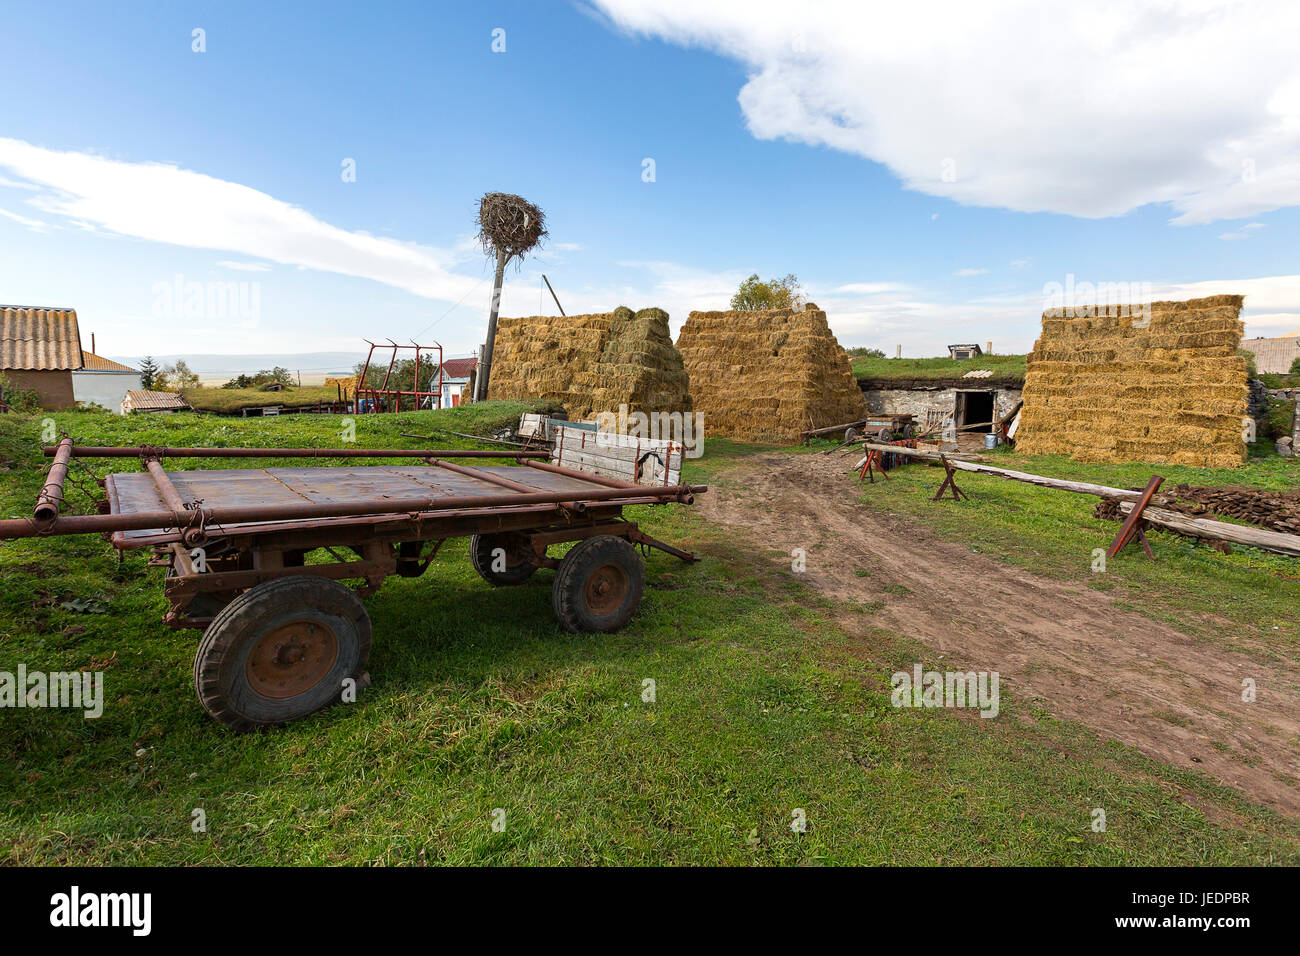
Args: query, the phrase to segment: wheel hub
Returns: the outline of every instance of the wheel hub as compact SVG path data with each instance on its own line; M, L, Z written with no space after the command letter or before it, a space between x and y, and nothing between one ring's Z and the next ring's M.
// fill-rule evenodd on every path
M268 630L252 648L246 663L246 676L251 687L262 696L278 699L293 697L308 690L323 680L333 667L338 657L338 638L331 628L319 621L299 620Z
M614 613L621 605L627 593L629 584L626 572L616 564L607 564L594 570L588 578L584 588L585 603L591 612L601 617Z

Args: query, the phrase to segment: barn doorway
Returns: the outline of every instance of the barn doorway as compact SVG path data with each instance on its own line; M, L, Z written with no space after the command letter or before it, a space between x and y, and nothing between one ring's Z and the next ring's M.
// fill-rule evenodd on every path
M955 420L958 428L965 426L977 426L965 429L971 433L991 433L994 414L994 393L989 391L958 391L956 397Z

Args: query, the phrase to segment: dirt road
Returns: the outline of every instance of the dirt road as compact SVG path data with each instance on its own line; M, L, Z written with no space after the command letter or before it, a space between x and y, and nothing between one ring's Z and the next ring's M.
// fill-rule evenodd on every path
M842 456L776 454L750 458L728 474L726 484L701 497L699 506L707 517L754 533L757 545L807 549L807 581L834 599L862 602L881 599L882 585L903 584L911 592L901 597L888 596L874 621L922 642L962 669L998 671L1005 687L1023 697L1038 698L1045 709L1177 766L1203 771L1239 789L1251 799L1293 817L1300 816L1300 707L1292 689L1300 682L1300 667L1259 662L1113 605L1103 593L1000 564L910 522L856 503L855 483ZM1255 679L1258 698L1251 704L1241 700L1243 678Z

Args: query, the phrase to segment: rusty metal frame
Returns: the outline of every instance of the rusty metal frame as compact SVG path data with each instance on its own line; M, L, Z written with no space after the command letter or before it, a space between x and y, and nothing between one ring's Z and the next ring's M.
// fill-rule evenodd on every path
M169 606L164 621L174 627L206 627L213 615L192 611L190 604L204 595L226 600L255 585L281 577L303 574L364 581L362 593L372 593L390 574L420 575L446 539L477 534L520 534L542 567L559 564L545 554L549 546L608 533L692 562L695 556L650 537L621 515L624 505L690 502L707 486L643 486L536 461L545 451L256 448L198 448L77 446L67 438L43 450L54 460L31 519L0 520L0 539L101 532L120 550L152 546L155 563L170 569L164 587ZM365 499L320 503L205 507L201 501L186 501L162 465L163 457L409 458L499 487L502 493L402 499ZM64 482L76 456L138 458L167 508L159 511L119 513L116 486L111 475L102 482L108 496L95 515L61 515ZM546 492L491 472L445 460L502 458L583 481L585 488ZM336 561L306 565L304 555L325 548ZM145 539L124 537L124 531L158 529L161 533ZM217 549L203 565L196 564L192 548ZM358 560L344 560L335 549L351 549Z
M428 396L434 398L433 408L441 409L444 381L443 362L443 346L435 342L433 346L423 346L413 342L409 345L400 345L389 338L387 346L363 340L371 347L356 385L355 412L361 415L363 397L368 397L372 406L364 413L393 412L402 411L402 397L411 396L413 410L419 410L421 401ZM413 349L415 354L413 390L389 389L388 385L397 359L399 349ZM429 352L437 351L437 390L420 390L420 360L422 350ZM377 388L367 385L367 377L371 361L376 349L392 349L392 354L381 386ZM379 409L381 398L386 404L391 403L392 407Z

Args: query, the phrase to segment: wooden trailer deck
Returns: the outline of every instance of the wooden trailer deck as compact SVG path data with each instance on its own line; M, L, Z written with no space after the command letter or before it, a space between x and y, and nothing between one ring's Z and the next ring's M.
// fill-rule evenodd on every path
M167 476L183 500L220 512L231 507L273 507L307 504L327 505L359 501L404 501L458 497L500 498L512 489L486 479L430 465L359 465L342 467L302 467L167 471ZM105 485L111 515L130 515L167 511L168 506L149 472L110 473ZM575 500L583 500L584 493L608 490L606 485L529 467L475 465L473 470L521 485L538 492L573 492ZM290 519L221 524L222 536L319 527L323 519ZM113 531L112 540L116 547L136 548L174 537L160 528ZM375 516L393 513L377 507L370 518L364 515L329 519L330 523L365 523ZM507 506L514 510L554 511L554 504ZM477 510L471 506L457 511L462 515ZM489 506L499 512L503 505Z

